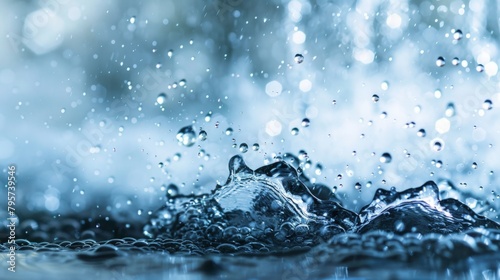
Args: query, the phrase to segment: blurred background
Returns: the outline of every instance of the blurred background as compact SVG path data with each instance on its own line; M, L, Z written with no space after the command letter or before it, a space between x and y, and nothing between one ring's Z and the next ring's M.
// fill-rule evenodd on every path
M499 192L500 96L498 73L500 22L498 2L481 0L461 1L310 1L304 0L255 2L239 0L179 1L57 0L28 1L1 0L0 15L4 22L0 27L0 151L1 184L6 186L8 165L17 166L16 213L19 218L18 237L38 240L80 238L79 230L92 229L87 235L118 230L121 235L137 235L152 212L164 204L165 191L170 184L175 184L183 194L210 192L217 183L224 183L228 175L227 162L234 154L242 154L250 168L255 169L289 153L299 157L303 171L313 182L328 185L350 210L357 211L371 200L376 189L395 187L399 191L433 180L439 183L442 196L459 198L478 212L498 221ZM7 220L2 218L0 230L3 242L7 232ZM51 231L54 226L69 230L56 236ZM1 206L0 217L7 217L7 207ZM1 188L1 194L7 204L7 188Z

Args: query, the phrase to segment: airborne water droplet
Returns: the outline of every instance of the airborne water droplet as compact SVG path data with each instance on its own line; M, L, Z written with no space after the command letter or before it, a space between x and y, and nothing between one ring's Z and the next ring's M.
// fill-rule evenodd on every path
M296 54L294 58L294 61L299 64L301 64L304 60L304 56L301 54Z
M479 72L483 72L484 70L484 66L482 64L478 64L476 67L476 71Z
M205 130L201 130L198 135L198 139L201 141L205 141L207 138L207 132Z
M390 163L392 159L392 156L388 153L383 153L380 158L380 162L383 163Z
M233 134L233 129L231 128L227 128L225 132L225 134L229 136Z
M167 53L167 56L170 58L172 58L173 54L173 50L169 50Z
M176 136L177 139L179 143L186 147L189 147L195 144L196 140L196 134L194 130L193 126L189 125L191 126L186 126L180 129Z
M308 118L304 118L301 123L302 126L304 127L308 127L310 124L310 120Z
M460 40L463 36L463 34L461 30L459 29L458 29L454 32L453 37L456 40Z
M161 105L162 104L166 101L167 97L165 93L160 93L157 97L156 102L157 100L157 103Z
M294 135L298 135L299 133L299 129L295 127L291 129L291 134Z
M379 101L379 96L377 94L373 94L372 97L373 102L375 102L375 103Z
M135 15L134 17L133 15L129 20L130 23L133 24L135 23L136 19Z
M431 141L431 147L434 151L438 152L442 150L444 148L444 144L443 140L439 139L440 138L436 138Z
M258 151L260 147L259 144L255 143L254 143L252 147L252 148L254 151Z
M445 64L445 59L441 56L439 57L438 57L436 61L436 65L439 67L443 67Z
M245 153L248 151L248 145L245 143L241 143L239 147L240 152Z
M417 131L417 136L421 137L425 137L426 136L426 132L425 129L421 129Z
M486 99L482 105L483 109L487 110L491 110L492 108L492 101L488 99L487 100Z
M447 106L445 112L445 116L447 117L451 117L455 115L455 107L454 103L449 102Z
M459 65L460 61L461 60L457 57L454 57L452 60L452 65L456 66Z
M380 86L383 91L384 89L384 91L388 90L389 86L389 83L387 81L383 81Z

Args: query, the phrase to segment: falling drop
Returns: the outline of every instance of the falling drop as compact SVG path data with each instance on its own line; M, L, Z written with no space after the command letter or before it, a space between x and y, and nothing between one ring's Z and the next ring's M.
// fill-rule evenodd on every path
M357 190L361 190L362 185L358 182L355 184L355 189Z
M130 23L133 24L135 23L136 19L135 15L134 17L133 15L129 20Z
M299 129L296 127L295 127L291 129L291 134L294 135L294 136L299 134Z
M437 152L441 151L444 147L444 142L440 138L436 138L432 140L430 144L432 149Z
M167 56L170 58L172 58L173 54L173 50L169 50L167 53Z
M387 81L383 81L380 86L383 91L384 89L384 91L388 90L389 86L389 83Z
M173 184L169 184L167 188L165 189L167 189L166 193L167 197L176 197L174 196L178 195L179 191L177 186Z
M478 64L476 67L476 71L481 73L482 72L484 71L484 66L482 64Z
M417 131L417 136L421 137L425 137L426 136L426 132L425 129L421 129Z
M309 127L310 123L310 120L308 118L304 118L301 123L302 126L305 127Z
M201 141L205 141L207 138L207 132L205 130L201 130L198 135L198 139Z
M492 101L488 99L484 101L482 105L482 108L486 110L491 110L492 108Z
M186 80L185 79L181 79L178 84L178 85L182 87L186 86Z
M254 151L258 151L260 147L259 144L255 143L254 143L252 147L252 148Z
M436 65L439 67L443 67L445 64L445 60L441 55L436 61Z
M321 175L323 168L323 166L322 165L318 163L319 164L316 164L315 170L315 174L317 175Z
M233 134L233 129L231 128L227 128L225 132L225 134L229 136Z
M461 60L457 57L454 57L452 60L452 65L456 66L459 65L460 61Z
M380 158L380 162L383 163L390 163L392 160L392 156L388 153L383 153Z
M376 103L377 102L379 101L379 96L377 94L373 94L372 97L372 101Z
M248 145L245 143L241 143L239 147L240 152L245 153L248 151Z
M463 36L463 34L461 30L459 29L458 29L454 32L453 37L456 40L460 40Z
M472 164L472 168L475 169L477 169L478 165L476 162L473 162Z
M294 61L299 64L301 64L304 60L304 56L301 54L296 54L294 58Z
M160 93L157 97L156 101L157 101L158 104L162 105L167 99L167 97L165 93Z
M454 103L450 103L452 102L448 103L445 111L445 116L447 117L451 117L455 115L455 107Z
M179 143L186 147L189 147L194 145L196 141L196 134L194 130L193 126L185 126L179 130L176 136L177 139Z

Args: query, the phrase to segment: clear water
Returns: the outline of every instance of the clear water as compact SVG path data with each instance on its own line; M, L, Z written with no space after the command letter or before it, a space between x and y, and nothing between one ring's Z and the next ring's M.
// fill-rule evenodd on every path
M195 1L145 1L91 0L80 3L69 0L0 2L1 27L0 60L0 182L7 187L0 190L0 279L216 279L500 279L500 253L499 126L500 83L498 78L500 5L493 1L344 1L306 0L254 2L215 0L201 4ZM9 247L9 217L15 217L16 273L8 272ZM16 165L15 214L6 210L10 165Z

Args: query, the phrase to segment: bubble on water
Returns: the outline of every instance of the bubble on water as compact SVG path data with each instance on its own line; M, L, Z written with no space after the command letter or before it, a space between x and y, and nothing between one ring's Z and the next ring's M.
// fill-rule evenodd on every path
M482 105L482 108L486 110L491 110L493 106L492 105L492 101L488 99L484 101Z
M392 160L392 156L388 153L383 153L380 158L380 162L383 163L390 163Z
M233 134L233 129L230 127L226 129L225 134L229 136Z
M426 132L425 129L419 129L417 132L417 136L421 137L425 137L426 136Z
M473 162L471 167L473 168L471 169L477 169L478 165L476 162Z
M438 152L442 150L443 150L444 146L444 141L442 139L438 138L434 138L430 143L432 150Z
M173 54L173 50L171 49L167 52L167 56L170 58L172 58Z
M436 61L436 65L439 67L443 67L445 64L445 59L441 56L439 57L438 57Z
M376 103L377 102L379 101L379 96L377 94L373 94L372 97L372 101Z
M296 127L295 127L291 129L291 134L294 135L294 136L299 134L299 129Z
M184 127L179 130L176 136L177 139L180 144L186 147L190 147L194 145L196 141L197 134L195 133L194 128L194 127L190 125Z
M452 65L456 66L460 64L460 59L458 57L454 57L452 60Z
M167 95L164 93L160 93L157 97L156 102L161 105L167 100Z
M389 89L389 83L387 81L383 81L380 86L382 90L383 90L385 91Z
M476 71L481 73L482 72L486 69L485 68L482 64L478 64L476 67Z
M296 54L294 58L294 61L299 64L301 64L304 60L304 56L301 54Z
M459 29L458 29L453 33L453 37L455 40L459 40L462 39L463 35L462 31Z
M239 147L240 152L242 153L246 153L248 150L248 145L245 143L241 143Z
M309 127L310 123L310 120L308 118L304 118L301 123L302 126L305 127Z
M260 147L258 143L254 143L252 146L253 151L257 151L261 148Z
M207 138L207 132L205 130L201 130L198 135L198 139L201 141L205 141Z
M451 117L455 115L455 107L454 103L450 102L449 104L448 102L445 112L445 116L447 117Z

